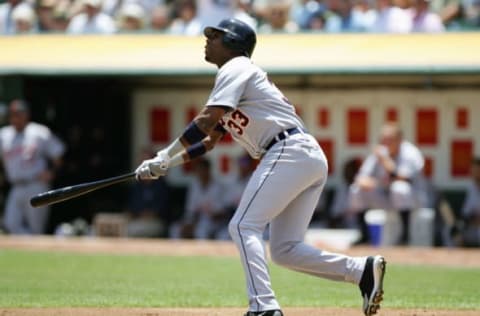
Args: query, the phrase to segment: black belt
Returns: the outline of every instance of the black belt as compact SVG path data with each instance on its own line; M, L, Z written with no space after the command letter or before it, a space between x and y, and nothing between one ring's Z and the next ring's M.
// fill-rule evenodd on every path
M267 152L273 145L274 145L278 142L283 140L287 138L289 136L294 135L300 133L304 132L303 131L302 129L298 127L294 127L281 132L275 136L265 148Z

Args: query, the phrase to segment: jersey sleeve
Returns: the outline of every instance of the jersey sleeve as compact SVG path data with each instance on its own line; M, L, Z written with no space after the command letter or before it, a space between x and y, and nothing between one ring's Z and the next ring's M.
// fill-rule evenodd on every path
M64 153L65 151L65 147L58 137L57 137L52 133L50 133L50 135L47 140L45 146L46 144L46 153L49 158L54 159L61 157Z
M214 87L207 101L206 106L227 106L232 108L236 108L245 90L246 85L250 77L251 71L245 70L242 63L232 60L232 62L224 65L217 74Z

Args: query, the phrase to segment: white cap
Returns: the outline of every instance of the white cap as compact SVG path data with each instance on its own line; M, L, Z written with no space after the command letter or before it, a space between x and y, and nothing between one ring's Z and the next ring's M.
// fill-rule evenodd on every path
M19 20L29 22L30 24L34 24L36 20L36 16L34 11L30 5L24 4L22 4L15 7L12 13L12 19L15 21Z
M87 5L98 8L99 6L100 8L102 4L102 0L83 0L83 4L86 5Z
M145 18L145 11L142 6L136 3L128 3L124 5L123 5L120 12L120 16L123 17L130 17L142 20Z

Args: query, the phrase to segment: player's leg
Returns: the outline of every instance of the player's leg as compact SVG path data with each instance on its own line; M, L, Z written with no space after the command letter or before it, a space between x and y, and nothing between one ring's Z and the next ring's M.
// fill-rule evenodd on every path
M290 152L284 148L268 154L261 161L246 187L238 208L229 225L229 231L232 238L239 250L246 277L247 289L249 295L251 311L260 311L278 309L279 305L271 287L263 240L263 233L266 226L272 219L282 212L293 199L308 186L316 180L318 176L316 165L312 164L299 166L298 162L292 159Z
M409 238L409 230L410 215L412 210L416 207L417 203L417 199L414 193L412 186L409 182L405 181L397 180L392 183L390 187L390 194L391 204L393 208L399 212L400 218L402 222L402 233L400 237L400 244L408 244Z
M25 227L23 223L24 217L23 211L19 202L22 200L22 195L18 187L14 186L9 193L6 202L5 212L4 219L4 223L9 233L14 234L28 234L29 232Z
M271 222L270 231L270 245L272 260L276 263L291 269L320 277L338 281L345 281L358 284L365 266L366 257L352 257L320 250L304 243L304 238L316 204L319 198L323 188L324 182L322 181L304 191L289 204L286 209Z
M42 183L34 183L30 184L24 188L25 191L22 200L22 205L25 210L25 219L29 229L30 233L35 234L43 234L46 232L46 228L49 215L49 206L39 207L35 208L30 205L30 198L36 194L47 191L48 190L48 186Z

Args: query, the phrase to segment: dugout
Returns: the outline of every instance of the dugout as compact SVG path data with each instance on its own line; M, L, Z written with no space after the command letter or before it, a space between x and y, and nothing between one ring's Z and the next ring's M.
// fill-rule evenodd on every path
M330 165L328 188L332 190L341 181L342 167L347 159L364 157L376 139L378 128L385 120L397 120L404 130L406 137L419 144L427 159L426 172L435 186L460 200L456 192L461 192L466 182L471 155L480 155L480 100L480 33L448 33L439 35L421 34L402 35L328 34L261 35L252 59L270 73L271 78L295 105L310 130L318 139L327 153ZM78 124L91 131L103 127L104 146L96 146L112 159L108 166L95 171L82 169L81 178L97 178L101 172L114 175L134 167L136 153L146 142L160 148L181 132L185 123L195 115L206 100L214 79L215 67L203 61L203 38L145 34L141 35L89 36L42 35L34 36L0 37L0 102L20 96L26 97L34 105L33 118L50 126L66 140L72 127ZM231 178L235 172L234 158L242 151L227 138L211 156L216 174ZM95 199L100 199L109 194L118 202L97 208L81 205L82 213L86 207L91 212L121 208L122 187L100 191ZM180 199L189 176L189 168L177 168L170 176ZM59 204L59 214L72 214L75 205L84 199ZM80 152L84 154L94 146L89 142Z

